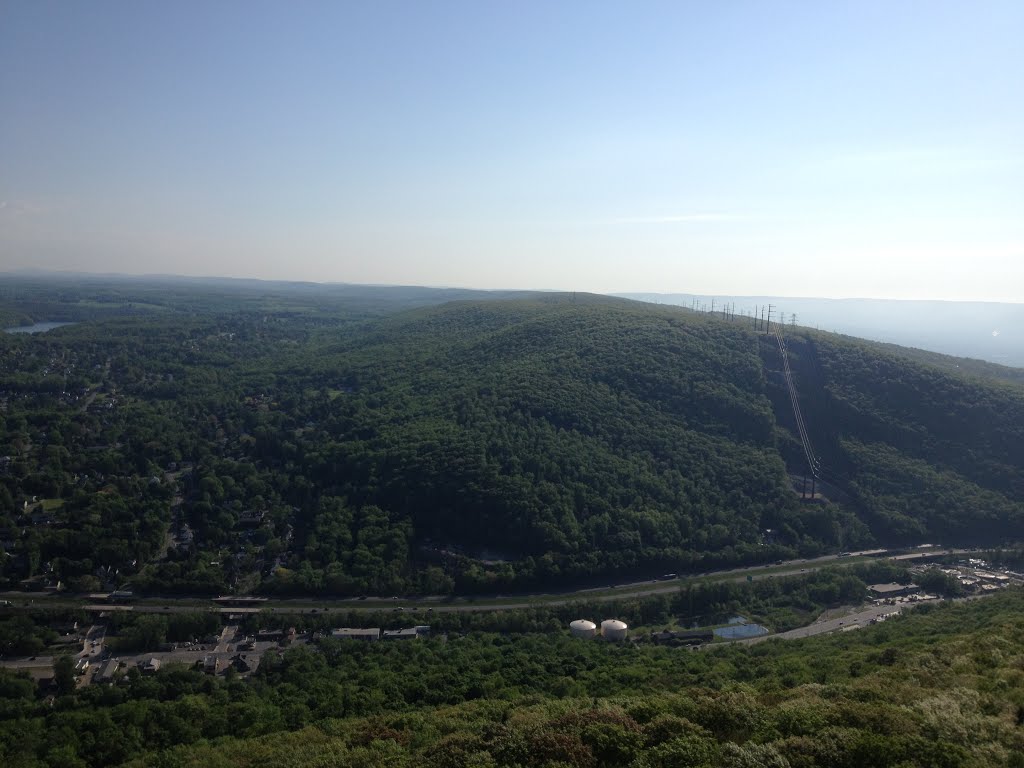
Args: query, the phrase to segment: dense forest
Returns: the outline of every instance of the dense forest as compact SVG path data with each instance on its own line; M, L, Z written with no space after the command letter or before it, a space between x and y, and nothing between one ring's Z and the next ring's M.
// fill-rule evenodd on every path
M995 544L1024 535L1024 388L995 366L937 365L916 354L787 327L789 356L815 448L821 454L825 495L803 503L793 484L806 474L774 339L741 322L675 308L581 294L511 294L233 282L7 281L0 290L0 312L12 322L59 321L74 323L42 334L0 334L0 579L5 587L63 587L82 592L127 587L150 592L362 595L476 593L586 585L607 579L765 562L875 544L907 544L929 539Z
M895 544L931 539L968 544L991 543L996 537L1018 541L1024 534L1024 451L1024 386L1014 379L1019 370L962 361L968 373L958 374L959 363L948 357L942 369L921 360L938 358L828 335L807 332L790 334L787 344L794 366L812 441L823 459L824 477L846 496L847 506L858 510L877 538ZM977 375L993 371L998 375L990 378Z

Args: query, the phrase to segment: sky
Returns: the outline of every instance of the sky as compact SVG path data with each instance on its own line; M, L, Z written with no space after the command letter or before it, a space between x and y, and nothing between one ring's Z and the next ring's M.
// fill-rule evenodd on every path
M1024 3L1019 0L688 2L344 2L0 0L0 272L24 269L229 276L337 282L509 288L1005 301L1024 303Z

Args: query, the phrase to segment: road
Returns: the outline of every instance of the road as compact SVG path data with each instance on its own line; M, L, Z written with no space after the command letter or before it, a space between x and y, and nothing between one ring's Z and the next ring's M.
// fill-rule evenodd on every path
M821 619L807 626L784 632L737 640L731 642L749 645L771 639L798 639L843 630L868 626L871 621L898 614L904 609L921 603L910 603L901 605L879 605L849 613L843 616L830 619Z
M901 603L894 605L885 604L868 607L829 619L823 617L810 625L785 632L716 643L703 647L712 648L728 643L738 643L747 645L774 639L798 639L838 631L847 631L868 626L872 621L899 614L903 611L912 609L918 606L938 602L963 602L983 599L997 593L988 593L945 600L933 600Z
M11 669L21 669L25 670L40 669L52 670L54 659L52 656L39 656L27 658L3 660L2 666Z
M430 596L418 598L274 598L257 607L274 613L311 614L338 611L407 611L439 613L454 612L480 612L523 609L541 606L558 607L582 600L598 602L672 594L693 581L738 581L789 576L812 572L829 565L851 563L884 556L886 551L875 549L807 559L797 559L774 565L742 567L693 575L671 580L650 579L600 587L516 596ZM214 610L208 598L201 596L170 597L156 596L138 600L129 605L82 605L82 597L19 592L4 593L4 597L15 598L15 604L36 603L49 606L67 605L94 610L129 610L137 612L178 613ZM932 549L898 557L901 561L970 553L970 549ZM225 614L253 612L256 608L222 607L218 612Z
M692 581L738 581L789 576L816 571L829 565L851 563L883 556L887 550L874 549L840 555L829 555L808 559L797 559L774 565L742 567L693 575L666 581L655 579L562 592L553 592L511 597L499 595L449 598L441 596L426 597L413 600L400 599L387 600L377 597L365 599L351 598L314 602L307 599L271 600L265 609L277 613L315 613L336 610L360 610L375 611L388 610L446 612L488 611L525 609L542 605L556 607L584 600L598 602L672 594ZM903 557L909 559L964 554L973 551L965 549L943 549L924 552Z
M233 644L238 634L239 625L228 625L224 627L214 651L217 653L229 653L229 648L233 648Z
M105 631L103 627L98 625L93 625L86 631L81 650L74 654L74 659L88 658L91 664L98 662L103 656L103 642L105 638ZM1 665L8 668L29 670L34 669L53 669L54 656L41 656L18 658L3 661Z

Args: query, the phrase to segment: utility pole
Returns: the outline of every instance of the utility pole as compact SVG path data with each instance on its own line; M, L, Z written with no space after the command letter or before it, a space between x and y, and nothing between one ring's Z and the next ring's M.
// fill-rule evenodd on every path
M774 305L770 304L768 306L768 313L767 322L765 330L766 336L770 331L770 324L771 320L772 312L774 308Z

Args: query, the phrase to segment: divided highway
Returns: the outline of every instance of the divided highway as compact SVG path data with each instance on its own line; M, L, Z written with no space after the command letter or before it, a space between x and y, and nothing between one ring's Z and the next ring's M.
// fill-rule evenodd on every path
M460 612L510 610L542 606L562 606L579 600L604 601L674 593L684 585L695 581L752 580L812 572L831 564L860 562L868 559L890 557L886 550L875 549L807 559L798 559L772 565L729 569L668 580L653 579L572 591L514 596L433 596L418 598L270 598L248 607L212 607L209 599L201 596L181 597L149 597L136 599L128 605L89 605L85 596L57 595L19 592L3 595L16 606L27 604L57 606L71 605L106 610L131 610L137 612L192 612L206 610L219 610L223 613L240 613L262 610L288 614L317 613L338 610ZM903 561L969 553L969 549L927 549L919 552L896 556L892 559Z

